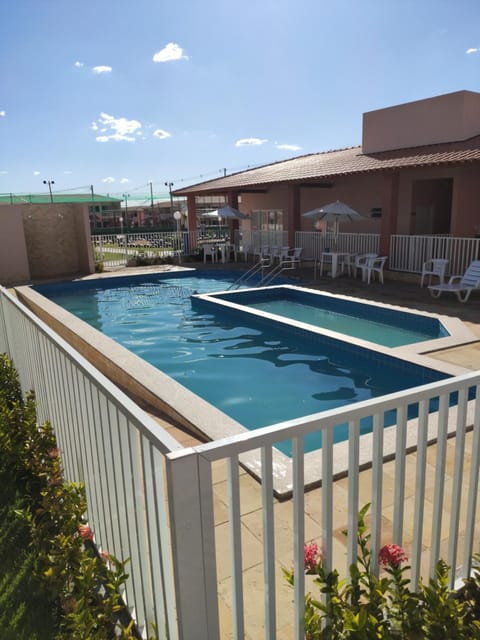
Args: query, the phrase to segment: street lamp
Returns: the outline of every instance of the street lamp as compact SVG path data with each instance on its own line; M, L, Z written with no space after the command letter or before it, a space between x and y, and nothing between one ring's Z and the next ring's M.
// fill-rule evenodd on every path
M180 230L180 221L182 216L180 211L175 211L173 215L173 216L176 221L177 229L177 234Z
M125 202L125 222L128 228L128 199L130 196L130 194L123 193L122 196L124 198ZM122 231L123 233L123 228Z
M54 202L53 197L52 190L51 186L55 184L56 183L52 180L43 180L43 184L48 185L50 196L50 200L52 204Z
M168 187L169 191L170 200L171 208L171 213L173 213L173 205L172 186L175 184L172 182L166 182L163 184Z

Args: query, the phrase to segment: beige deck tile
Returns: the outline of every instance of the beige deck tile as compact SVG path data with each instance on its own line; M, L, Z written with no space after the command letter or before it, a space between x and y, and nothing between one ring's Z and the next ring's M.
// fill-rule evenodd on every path
M254 511L257 509L261 509L262 505L261 489L258 481L252 478L249 474L243 473L240 477L239 483L240 487L240 511L241 515ZM225 480L214 485L213 490L215 495L228 507L228 488Z
M215 527L215 539L217 555L217 579L220 581L224 580L231 575L230 562L230 532L228 523L223 523ZM243 572L256 565L262 563L263 559L263 548L261 543L258 539L246 526L242 524L241 531Z
M289 567L293 557L293 514L292 501L279 503L278 501L274 506L275 553L278 561ZM259 541L263 541L263 514L261 510L255 510L243 517L242 522L252 533ZM305 541L315 541L320 544L321 540L321 532L318 524L305 513Z

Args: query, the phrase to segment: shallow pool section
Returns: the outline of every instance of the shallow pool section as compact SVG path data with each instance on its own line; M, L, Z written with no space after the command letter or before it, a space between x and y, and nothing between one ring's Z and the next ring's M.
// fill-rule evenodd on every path
M445 373L357 345L274 320L207 303L193 294L212 293L226 290L232 280L187 274L177 276L168 274L132 279L99 280L35 287L39 292L115 340L247 428L253 429L293 419L446 378ZM319 439L306 442L307 451L319 448ZM284 453L290 454L290 442L282 444Z
M385 307L358 302L295 287L279 286L259 289L221 294L215 297L224 300L228 300L247 307L350 336L388 347L396 347L446 337L449 333L438 318L390 309Z

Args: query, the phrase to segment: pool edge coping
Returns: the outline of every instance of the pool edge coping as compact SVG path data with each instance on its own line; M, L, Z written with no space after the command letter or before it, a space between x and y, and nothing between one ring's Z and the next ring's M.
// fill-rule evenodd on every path
M29 308L127 394L131 394L161 411L197 436L217 441L237 436L251 431L184 387L172 378L99 331L28 286L15 287L19 300ZM273 448L274 491L279 500L290 497L292 489L292 458ZM321 484L321 451L305 453L305 488L312 488ZM418 354L408 354L409 362L414 355L419 358L418 364L455 376L468 372L465 368ZM346 475L348 467L348 441L335 444L334 477ZM240 461L246 470L261 481L261 458L255 450L239 455ZM360 464L363 468L371 463L370 442L372 434L361 435ZM395 426L385 431L384 459L393 456L395 452ZM413 447L414 419L408 423L407 449ZM429 428L429 441L435 438L436 428L432 419L432 435ZM348 299L364 302L360 299L347 296L339 296ZM392 353L393 349L385 348L391 356L398 357ZM134 392L128 380L134 380ZM361 341L371 349L373 344ZM305 415L297 421L306 420ZM395 309L394 305L383 305ZM141 395L143 389L145 396Z

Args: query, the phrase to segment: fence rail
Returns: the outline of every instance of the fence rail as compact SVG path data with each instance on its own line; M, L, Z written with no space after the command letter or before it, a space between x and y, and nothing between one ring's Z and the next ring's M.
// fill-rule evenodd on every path
M202 242L207 239L215 239L199 231L181 231L179 232L156 232L116 234L97 236L92 239L96 261L101 262L107 267L125 266L130 260L139 256L181 260L182 256L192 255L201 250ZM389 263L389 270L413 273L421 273L423 263L430 258L445 258L449 259L448 274L463 274L470 263L480 258L480 238L457 238L449 236L427 236L393 235L390 240ZM297 231L295 235L295 246L303 248L302 259L318 260L323 251L328 248L352 254L379 252L380 234L353 233L309 232ZM240 230L234 232L234 245L245 255L252 255L263 247L284 246L288 243L288 236L286 231Z
M96 545L121 559L130 559L124 599L143 633L153 622L160 633L176 638L176 614L173 597L173 572L170 548L170 538L164 477L165 455L179 447L178 443L158 426L153 420L69 346L6 291L0 287L0 351L8 354L16 366L23 391L35 390L39 421L49 420L53 426L59 443L66 480L85 483L88 507L88 521L94 531Z
M455 570L451 578L468 575L473 552L478 550L478 480L480 458L480 373L476 372L356 404L184 450L155 422L4 289L0 289L0 348L14 360L24 390L35 389L41 420L51 420L59 441L67 479L86 483L89 519L100 547L132 562L125 598L144 634L151 622L168 638L216 640L223 637L276 639L285 637L303 639L303 545L305 540L317 540L322 547L325 564L343 571L356 558L356 516L359 506L371 502L371 543L373 560L384 540L408 547L412 584L432 574L436 559L443 557ZM293 453L287 477L294 499L280 503L274 496L275 476L285 470L277 468L274 444L291 438ZM347 479L335 483L340 445L334 443L334 427L348 424ZM261 484L254 481L240 466L244 457L256 454ZM304 438L315 431L322 434L322 452L304 454ZM281 567L292 562L296 577L293 598L281 580ZM321 478L321 487L305 494L304 484L312 464ZM346 552L338 548L338 522L347 529ZM362 436L360 426L365 418L373 419L373 433ZM382 428L386 411L395 414L395 427ZM371 480L366 487L361 470L371 460ZM414 494L406 494L406 478L414 478ZM394 522L392 531L385 531L385 515ZM408 414L412 407L417 407L417 417ZM414 457L406 452L415 447ZM451 463L446 454L452 450Z
M432 258L445 258L449 260L448 273L452 275L463 274L472 261L480 258L480 238L462 238L446 236L424 236L392 235L390 244L389 269L417 273L421 273L423 263Z

